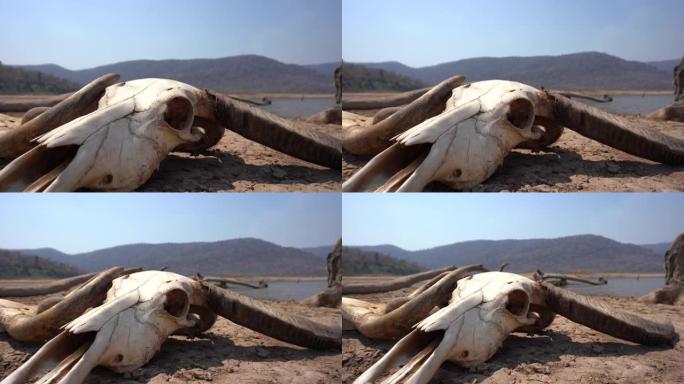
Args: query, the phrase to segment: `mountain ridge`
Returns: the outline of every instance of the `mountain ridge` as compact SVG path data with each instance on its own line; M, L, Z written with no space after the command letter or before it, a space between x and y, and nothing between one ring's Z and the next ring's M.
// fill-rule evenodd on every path
M17 65L13 67L37 71L78 83L84 84L107 73L119 73L122 81L144 78L167 78L187 83L200 88L207 88L222 92L271 92L294 93L334 93L333 72L326 75L319 69L310 68L306 65L288 64L261 55L238 55L213 59L176 59L154 60L133 60L114 63L78 70L71 70L55 64L25 65ZM312 66L323 66L332 64L320 64Z
M271 242L255 238L238 238L212 242L160 243L146 243L126 244L70 255L51 248L13 250L25 254L36 254L54 261L70 265L86 271L98 271L117 265L128 267L141 267L145 269L159 269L166 266L170 271L188 275L197 273L225 275L326 275L325 259L304 249L281 246ZM309 248L323 250L323 246ZM334 247L329 245L328 252Z
M625 60L618 57L599 52L580 52L563 55L484 57L469 58L421 67L412 67L396 61L388 61L376 63L366 63L362 62L352 63L371 68L382 69L413 78L429 84L434 84L451 76L464 75L468 81L476 81L494 79L518 81L532 86L559 89L672 89L672 72L659 69L675 60L652 62L642 62Z
M427 268L435 268L453 264L461 265L474 264L483 264L488 268L494 270L504 263L509 263L509 270L516 272L528 272L540 269L545 271L568 272L661 272L664 267L662 254L657 252L667 246L666 243L640 245L623 243L596 235L576 235L556 238L544 239L473 240L442 245L420 250L410 251L391 245L367 246L361 245L349 246L367 251L383 253L396 258L416 263Z

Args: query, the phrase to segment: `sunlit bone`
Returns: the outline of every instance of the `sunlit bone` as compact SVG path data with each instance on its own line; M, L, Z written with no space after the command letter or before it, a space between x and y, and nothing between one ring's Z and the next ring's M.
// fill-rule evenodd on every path
M111 281L106 298L93 308L72 319L68 319L69 308L50 308L53 313L36 321L29 315L32 309L21 304L0 300L0 329L6 330L13 338L34 340L34 333L17 322L30 322L33 330L43 330L48 320L51 327L47 331L56 331L57 319L66 322L60 333L49 341L25 363L0 383L5 384L26 383L34 376L41 375L39 383L79 384L95 366L103 366L117 372L128 372L142 366L154 357L167 337L174 333L196 335L211 327L218 314L238 324L287 342L311 348L340 348L339 330L315 323L305 318L283 313L262 302L170 272L154 271L141 272L110 279L121 274L121 270L113 269L100 275L87 285L92 286L80 290L86 293L72 303L79 304L100 294L101 282ZM51 361L58 361L57 366L52 366Z
M427 184L433 181L439 181L455 189L468 189L480 184L489 178L503 162L512 149L519 146L538 150L556 141L565 127L612 147L640 157L667 164L684 164L684 140L662 134L660 128L684 125L673 122L661 122L636 116L624 116L605 112L557 94L545 92L518 82L491 80L467 84L454 88L451 97L441 105L442 112L407 129L399 126L400 121L389 121L411 108L411 103L382 121L365 127L355 126L362 119L355 117L356 124L343 122L344 132L343 145L346 151L360 155L375 154L368 163L343 184L343 191L364 191L401 192L422 191ZM431 103L422 109L435 108ZM347 113L345 119L353 118Z
M177 150L198 153L216 144L227 128L249 139L307 161L337 169L341 168L341 147L338 140L316 130L314 125L285 119L233 99L172 80L160 79L141 79L108 86L99 100L96 110L84 115L97 91L117 77L113 75L95 81L63 102L16 127L0 134L0 157L13 157L22 154L0 171L0 191L70 191L80 189L112 191L128 191L136 189L148 180L164 158L172 151ZM54 124L64 120L66 115L70 118L65 124ZM87 97L79 97L83 92Z
M356 379L355 383L372 383L397 366L403 366L384 379L382 383L428 383L445 360L464 367L473 367L487 360L497 352L508 335L515 330L530 332L541 330L552 322L554 312L571 320L616 337L647 345L669 344L673 346L678 337L670 323L660 323L614 309L596 299L576 294L545 283L538 283L520 275L504 272L487 272L470 276L459 280L447 305L416 322L412 330L368 370ZM363 316L358 316L362 311L373 312L375 305L355 299L343 298L342 307L343 317L352 321L357 329L368 337L391 335L387 330L381 335L365 326ZM407 317L416 315L408 312Z

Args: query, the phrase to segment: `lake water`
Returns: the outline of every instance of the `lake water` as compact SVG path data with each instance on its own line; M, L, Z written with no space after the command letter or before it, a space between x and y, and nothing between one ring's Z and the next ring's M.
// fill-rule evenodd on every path
M295 98L279 98L272 99L272 104L267 106L261 107L268 111L284 117L304 117L309 116L327 108L334 106L336 104L334 97L328 98L303 98L299 99Z
M327 280L318 280L316 281L267 281L269 288L261 289L252 289L236 286L230 286L230 289L255 298L275 300L281 301L292 300L298 301L306 298L319 292L327 287Z
M617 297L639 297L664 286L664 277L642 277L638 279L631 277L629 278L608 278L608 284L599 286L592 286L584 284L569 284L565 287L578 293L589 295L601 295Z
M636 95L624 95L620 96L613 96L613 101L608 103L599 103L581 99L575 99L575 100L584 102L609 112L633 114L643 114L652 112L664 106L671 104L674 100L672 95L648 95L644 96Z
M608 278L608 284L600 286L592 286L584 284L570 284L564 287L578 293L589 295L601 295L617 297L640 297L664 285L664 277L642 277L638 279L631 277L629 278ZM269 287L264 289L249 289L244 287L234 286L230 286L230 289L255 298L267 299L280 301L293 300L298 301L306 298L319 292L327 287L327 281L323 280L315 281L268 281Z

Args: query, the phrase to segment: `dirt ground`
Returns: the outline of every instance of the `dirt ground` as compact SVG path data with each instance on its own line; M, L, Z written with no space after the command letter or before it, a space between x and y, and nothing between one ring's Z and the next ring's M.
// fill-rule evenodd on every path
M472 192L549 192L553 191L562 192L594 191L611 192L632 192L684 191L684 167L659 164L633 156L586 138L572 131L566 129L560 139L548 149L535 153L529 150L517 149L510 154L495 174L482 184L471 189ZM359 169L369 161L371 157L359 157L345 152L343 156L343 181L347 180ZM432 183L425 190L430 191L452 191L446 185L439 183ZM684 130L674 128L664 133L684 139ZM373 116L376 111L349 111L366 116Z
M207 382L227 384L242 383L248 384L299 383L323 384L341 382L341 356L337 350L311 350L276 340L235 324L220 317L215 325L202 337L192 339L180 336L172 336L163 344L160 352L146 366L125 375L116 374L103 368L97 368L88 377L86 384L143 383L203 383ZM40 346L16 341L0 332L0 379L4 378L30 357ZM310 308L294 302L282 302L268 301L280 310L304 316L321 323L339 326L340 316L338 310L326 308ZM48 296L7 299L27 303L35 303Z
M474 383L497 384L549 383L558 384L594 384L617 383L621 384L668 383L684 383L684 342L679 341L675 347L645 347L611 337L577 324L559 316L542 335L528 336L524 334L515 334L508 337L501 348L489 361L473 369L465 369L450 363L445 363L431 382L438 384ZM350 383L381 357L395 344L391 341L376 341L365 338L356 331L344 331L343 336L343 364L342 383ZM665 319L672 321L678 333L684 336L684 306L651 305L643 304L630 299L606 298L610 305L660 320ZM352 297L373 302L379 302L408 294L413 288L387 293L366 295L355 295Z
M265 192L322 191L340 191L341 187L339 170L332 170L297 159L246 139L227 130L225 135L215 147L211 148L208 155L193 156L183 153L172 153L162 162L157 172L138 191L161 192L167 191L182 192L242 192L261 191ZM0 130L12 128L19 123L20 117L0 114ZM339 124L320 127L325 132L336 136L340 135ZM0 169L8 164L9 160L0 160Z

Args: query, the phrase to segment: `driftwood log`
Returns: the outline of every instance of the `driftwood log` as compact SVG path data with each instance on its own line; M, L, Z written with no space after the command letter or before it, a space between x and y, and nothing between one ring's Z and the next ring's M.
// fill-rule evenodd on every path
M342 65L339 65L334 71L334 84L336 91L335 95L336 103L336 104L341 105L342 103L342 97L343 93L342 84Z
M556 286L566 286L568 281L572 281L586 284L596 286L602 285L606 285L608 281L601 277L600 277L595 281L574 276L562 274L544 274L541 270L537 270L533 276L535 281L542 282L548 282Z
M674 103L659 109L658 110L647 115L648 118L664 121L675 121L684 122L684 58L683 56L681 63L674 68L673 78L674 88Z
M89 280L99 273L89 273L72 277L40 284L36 284L25 287L0 287L0 297L27 297L51 294L68 290Z
M327 255L328 287L322 291L302 301L302 304L313 306L321 306L335 308L340 305L342 294L342 268L341 264L342 242L341 237L337 242L332 252Z
M665 286L642 297L641 300L649 303L664 304L672 305L681 302L682 293L684 292L684 233L678 235L672 244L669 250L665 252L664 260L666 273L665 280Z
M268 287L268 284L262 280L254 284L248 282L240 281L228 278L215 276L207 276L203 277L203 281L214 284L220 287L225 288L229 285L235 285L242 286L255 289L263 289Z

